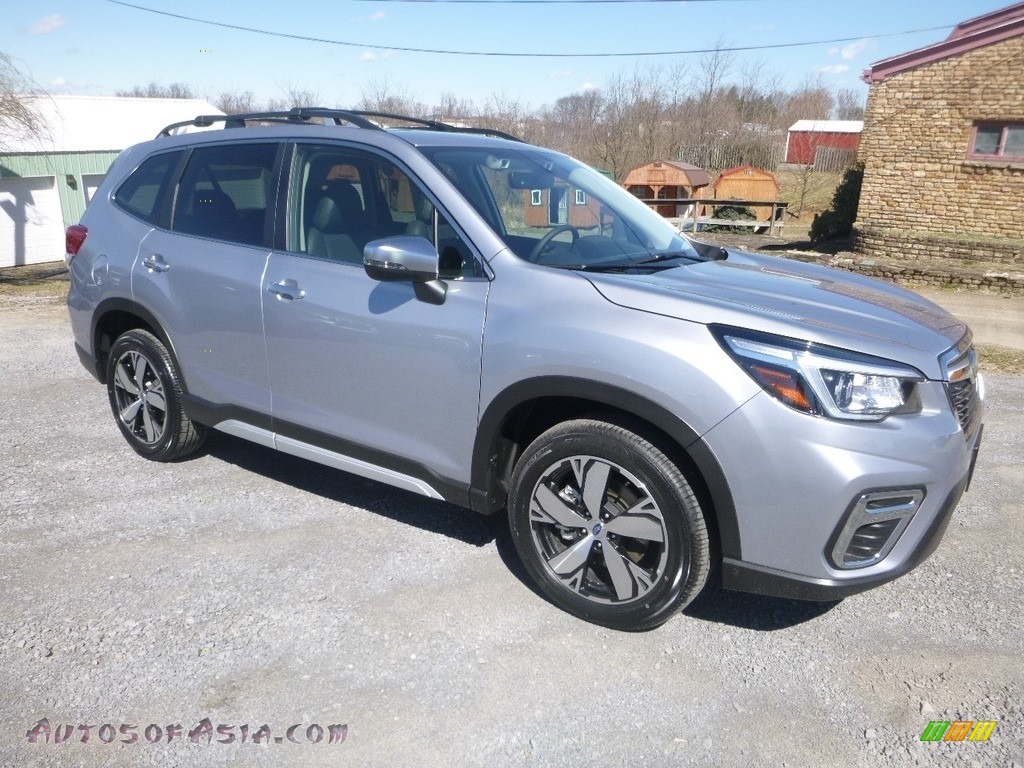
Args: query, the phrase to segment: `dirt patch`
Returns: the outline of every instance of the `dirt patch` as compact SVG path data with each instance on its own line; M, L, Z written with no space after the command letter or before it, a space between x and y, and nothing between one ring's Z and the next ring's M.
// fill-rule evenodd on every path
M0 296L19 296L57 299L66 296L69 288L69 272L62 261L39 264L0 268Z

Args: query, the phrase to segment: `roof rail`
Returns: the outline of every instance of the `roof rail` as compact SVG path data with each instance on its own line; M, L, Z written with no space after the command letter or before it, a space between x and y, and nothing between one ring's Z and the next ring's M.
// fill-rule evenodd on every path
M270 123L307 123L314 117L333 120L335 125L350 124L358 127L379 130L386 129L366 118L393 120L411 123L415 128L448 132L459 132L486 135L518 142L523 140L510 134L490 128L453 126L444 122L391 113L373 111L332 109L316 107L304 107L283 111L274 111L219 115L201 115L189 120L173 123L163 128L156 137L169 136L174 129L188 126L208 127L217 122L223 122L226 128L246 127L248 121Z

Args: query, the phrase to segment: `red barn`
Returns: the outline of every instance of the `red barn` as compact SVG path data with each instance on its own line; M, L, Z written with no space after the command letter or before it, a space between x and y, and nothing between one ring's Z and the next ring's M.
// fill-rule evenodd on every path
M790 127L788 132L785 159L785 163L804 165L814 164L818 149L833 149L857 152L864 121L846 120L799 120Z

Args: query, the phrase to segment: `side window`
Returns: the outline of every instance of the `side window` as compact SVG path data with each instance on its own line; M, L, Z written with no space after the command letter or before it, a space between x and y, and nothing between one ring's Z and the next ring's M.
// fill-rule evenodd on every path
M395 235L415 235L427 238L439 251L441 276L451 279L477 275L477 263L465 242L437 210L419 185L400 168L385 158L367 152L340 147L313 145L298 145L292 173L291 209L289 215L288 250L361 266L364 246L372 240Z
M263 244L267 206L273 195L273 168L278 144L231 144L201 147L193 151L180 183L173 224L175 231L250 245Z
M175 151L152 156L144 161L120 186L114 197L115 203L125 211L153 225L158 225L160 215L170 193L173 182L172 175L179 162L183 152Z

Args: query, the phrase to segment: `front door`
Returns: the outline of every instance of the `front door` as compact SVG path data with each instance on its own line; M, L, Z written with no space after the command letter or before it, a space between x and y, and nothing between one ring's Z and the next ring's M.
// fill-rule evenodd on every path
M338 145L299 145L292 168L287 248L272 252L263 283L263 302L275 432L282 437L416 477L432 475L467 486L478 407L482 333L489 283L464 239L450 227L418 185L400 166L383 156ZM396 234L425 235L441 252L449 289L444 304L436 305L417 300L411 283L374 281L363 271L362 248L369 240Z

